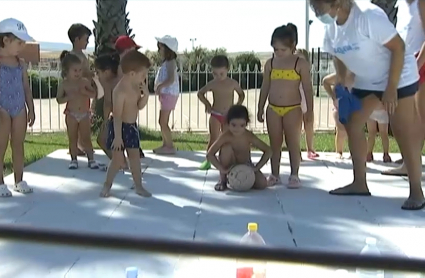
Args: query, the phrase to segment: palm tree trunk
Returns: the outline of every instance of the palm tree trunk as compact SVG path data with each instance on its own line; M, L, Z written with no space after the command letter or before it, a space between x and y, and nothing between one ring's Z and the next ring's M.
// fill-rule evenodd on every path
M131 35L132 29L129 28L128 12L127 14L126 11L127 0L96 0L97 21L93 21L95 27L93 31L95 39L95 56L115 52L114 46L114 42L117 37L121 35L127 35L133 37L135 37ZM95 116L92 128L95 132L99 127L103 119L103 98L96 100L95 107Z
M97 22L93 21L95 27L93 32L95 39L95 54L97 55L114 51L113 43L115 38L121 35L131 35L131 31L132 31L129 27L128 13L126 11L127 0L96 0L97 14Z

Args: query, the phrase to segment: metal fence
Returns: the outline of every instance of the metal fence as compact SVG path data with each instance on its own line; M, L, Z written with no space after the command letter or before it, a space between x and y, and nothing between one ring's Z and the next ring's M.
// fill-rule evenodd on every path
M59 105L55 99L60 81L60 71L57 67L29 66L30 84L33 92L36 118L36 122L32 128L32 132L41 132L62 131L66 130L65 117L63 113L64 105ZM197 97L197 91L212 78L211 70L197 66L179 71L181 94L175 110L172 114L170 121L170 125L174 131L181 131L204 132L208 131L208 116L205 112L204 106ZM246 95L244 103L252 115L252 122L250 128L255 131L260 132L267 130L265 124L257 122L256 118L257 108L263 72L256 69L252 70L240 68L229 71L229 77L236 79L244 90ZM323 89L320 82L324 76L333 70L328 63L322 63L322 66L313 66L312 76L314 91L315 128L323 130L334 128L335 124L331 115L332 102ZM139 125L154 130L159 130L158 118L160 105L157 98L152 94L146 108L139 113ZM158 69L154 67L149 74L149 84L152 92L154 79ZM212 93L208 92L207 97L212 102ZM235 93L235 102L238 97Z

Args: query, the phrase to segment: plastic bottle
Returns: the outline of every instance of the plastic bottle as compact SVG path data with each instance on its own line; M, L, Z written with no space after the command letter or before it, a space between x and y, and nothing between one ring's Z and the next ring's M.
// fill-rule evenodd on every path
M361 255L370 255L379 256L382 254L379 250L376 245L377 240L374 238L369 237L367 238L366 239L366 245L362 250L360 254ZM366 269L356 269L356 276L359 278L384 278L384 271L382 270Z
M243 260L237 260L236 278L266 278L266 262L253 261ZM241 238L240 244L250 245L265 246L265 241L258 232L258 223L248 223L248 232Z
M136 267L130 267L126 268L126 278L138 278L138 268Z

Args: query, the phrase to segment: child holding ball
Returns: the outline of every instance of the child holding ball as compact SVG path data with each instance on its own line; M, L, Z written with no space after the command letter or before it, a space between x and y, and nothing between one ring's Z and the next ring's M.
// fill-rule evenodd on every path
M250 120L249 117L247 108L242 105L233 105L228 111L226 117L226 123L228 127L211 146L207 153L207 160L220 171L220 180L215 186L215 191L225 191L227 188L227 175L232 167L239 164L247 164L253 166L255 173L255 182L253 188L256 189L263 189L267 187L267 181L261 169L267 162L270 158L272 154L271 148L254 134L246 128ZM251 147L254 147L262 151L263 155L258 163L254 165L251 159ZM219 151L219 157L215 156Z

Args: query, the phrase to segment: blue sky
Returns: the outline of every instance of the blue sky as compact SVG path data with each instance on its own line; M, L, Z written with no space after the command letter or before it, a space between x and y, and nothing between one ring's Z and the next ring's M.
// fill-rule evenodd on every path
M161 1L128 0L127 10L130 14L130 25L135 35L136 42L143 46L144 50L148 49L155 50L156 46L155 36L174 35L179 41L179 50L190 49L192 45L190 38L196 38L195 44L210 48L225 47L229 52L250 51L271 51L270 38L275 27L290 22L297 24L299 31L299 47L304 47L306 34L305 30L306 10L305 0L257 1L244 1L240 0L228 1L221 0L213 1ZM95 0L47 0L43 1L31 0L24 1L14 0L0 0L0 19L14 17L24 22L31 35L38 41L68 43L67 30L72 23L82 23L93 29L92 20L96 20L96 7ZM316 20L312 11L310 11L310 19L314 20L310 30L310 47L320 47L324 33L322 24ZM404 4L404 0L400 0L399 23L406 19L407 10ZM357 0L359 4L364 3L369 0ZM91 38L90 46L94 46L93 38Z

